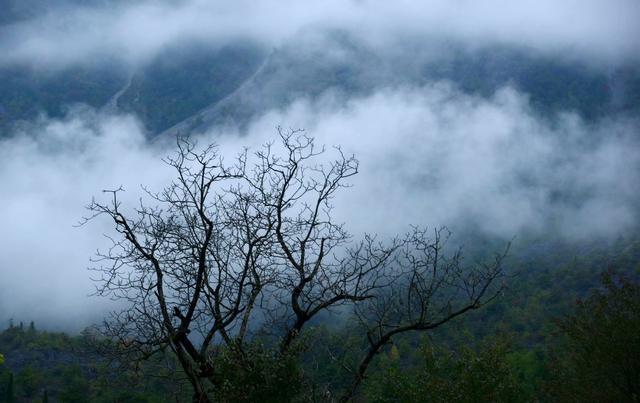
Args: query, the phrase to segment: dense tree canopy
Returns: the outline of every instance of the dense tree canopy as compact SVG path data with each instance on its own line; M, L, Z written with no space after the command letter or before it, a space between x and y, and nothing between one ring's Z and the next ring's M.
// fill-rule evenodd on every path
M625 277L606 272L603 276L601 289L594 290L589 297L578 302L574 313L565 318L560 325L566 337L565 343L558 354L558 384L553 388L558 400L567 401L636 402L640 401L640 284Z

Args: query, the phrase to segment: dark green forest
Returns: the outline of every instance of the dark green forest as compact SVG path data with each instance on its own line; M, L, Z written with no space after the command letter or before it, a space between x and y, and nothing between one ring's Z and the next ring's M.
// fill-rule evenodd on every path
M621 237L613 241L570 244L547 240L528 240L513 251L508 263L514 270L506 290L500 298L484 308L433 332L406 335L385 347L377 357L354 401L391 402L399 401L416 402L635 402L639 400L640 365L640 240L636 237ZM190 389L173 356L159 354L141 364L127 362L117 353L118 347L101 339L91 328L78 335L40 331L34 323L21 322L15 319L0 333L0 350L6 359L0 370L0 396L3 402L154 402L187 401L191 399ZM347 313L337 318L322 318L307 329L299 344L289 357L275 359L269 340L258 337L251 344L252 371L246 371L232 351L220 355L214 367L225 379L215 399L221 401L333 401L349 380L349 367L360 342Z

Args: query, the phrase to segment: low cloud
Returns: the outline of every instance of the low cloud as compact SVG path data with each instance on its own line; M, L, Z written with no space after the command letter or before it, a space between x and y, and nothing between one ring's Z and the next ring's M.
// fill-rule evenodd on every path
M342 146L345 152L355 154L361 160L361 173L351 180L354 186L335 200L337 219L345 222L352 232L403 232L409 224L480 228L484 233L510 238L521 233L557 233L569 239L612 236L630 230L638 221L638 185L640 177L640 157L636 122L618 119L587 123L569 112L550 120L537 118L524 95L505 87L489 99L464 94L446 82L419 88L382 90L368 97L348 98L330 92L315 100L300 99L283 109L273 110L252 121L244 135L234 131L215 129L200 135L200 141L216 141L229 159L243 146L256 147L276 137L276 124L305 129L321 144ZM0 264L0 319L34 319L51 327L83 326L98 318L108 304L102 299L86 297L93 290L87 267L95 249L106 244L102 234L110 232L111 224L102 220L80 228L74 227L92 196L105 197L100 191L122 185L127 189L125 203L133 206L140 195L139 183L158 189L171 178L171 172L159 159L171 150L147 144L138 120L131 116L102 114L89 109L76 109L63 119L38 119L0 142L0 180L3 184L3 196L0 200L1 243Z
M101 116L91 110L76 110L62 120L40 120L17 132L9 139L0 140L0 177L3 184L3 195L0 199L0 221L3 227L0 237L2 248L0 255L0 319L4 321L12 317L18 320L33 319L50 327L78 329L96 319L96 313L105 308L105 301L86 297L94 290L87 269L91 255L100 246L106 245L102 234L110 230L106 224L80 228L75 227L84 213L84 207L91 199L91 195L100 196L102 189L108 189L122 185L135 192L140 183L150 182L162 175L162 167L153 151L147 147L139 125L134 118L121 116Z
M637 122L620 119L586 123L574 113L564 113L550 120L541 118L531 109L526 96L510 88L504 88L489 99L462 93L447 82L419 88L384 90L366 98L344 99L329 94L317 101L300 100L283 110L270 112L253 123L244 139L232 141L266 141L277 124L306 128L322 144L341 145L346 152L357 154L362 163L361 171L338 210L342 219L368 231L382 231L391 228L399 232L409 224L447 225L459 228L478 226L484 233L506 237L521 233L554 231L570 238L606 236L626 231L637 222L638 197L634 189L640 177L640 159L638 155Z
M515 2L492 0L482 2L434 0L425 1L337 0L302 2L291 0L271 0L223 2L205 0L143 1L110 3L106 6L71 6L54 8L37 17L0 27L0 50L4 56L0 64L26 63L46 69L95 62L106 57L135 65L149 61L165 47L186 41L203 41L214 44L239 39L250 39L272 47L310 30L338 30L350 32L382 47L395 47L408 37L424 40L435 38L458 41L473 47L495 44L513 45L563 55L571 54L589 62L612 63L629 60L637 61L640 53L640 30L636 21L640 12L640 4L633 0L574 0L559 2L551 0L527 0Z

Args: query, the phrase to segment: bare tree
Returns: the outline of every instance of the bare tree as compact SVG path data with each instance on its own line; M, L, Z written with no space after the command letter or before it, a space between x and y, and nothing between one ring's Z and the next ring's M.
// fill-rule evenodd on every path
M355 313L362 327L366 329L368 347L355 370L352 383L339 401L347 401L352 398L363 378L371 361L393 337L407 332L432 330L472 310L476 310L496 298L503 289L504 284L498 281L503 275L502 263L508 252L509 244L502 254L496 254L490 263L479 263L469 268L462 263L462 255L459 249L451 255L445 255L445 247L450 234L446 228L435 229L431 239L424 229L414 228L412 232L405 238L395 256L393 267L394 281L379 291L364 303L355 306Z
M383 242L370 235L356 242L341 223L336 223L331 216L333 198L358 171L358 161L335 147L333 160L327 160L325 147L318 148L302 131L279 129L280 142L266 145L252 155L245 151L230 166L225 165L213 145L200 150L189 140L179 140L177 154L164 161L176 171L175 181L158 193L145 191L153 206L141 202L137 208L125 211L119 197L123 189L105 191L111 196L107 202L93 201L88 208L91 214L85 221L107 215L116 224L111 249L98 254L98 294L125 301L127 306L107 319L103 330L141 360L167 348L175 354L194 391L194 401L207 403L220 380L214 369L217 345L227 345L250 363L251 357L242 355L253 329L268 325L279 338L277 353L285 356L305 326L320 313L338 306L350 305L367 333L369 345L342 400L352 399L371 361L396 334L433 329L496 298L501 287L497 280L502 276L502 254L490 265L462 266L459 252L445 257L442 229L431 239L424 230L414 229L407 235Z

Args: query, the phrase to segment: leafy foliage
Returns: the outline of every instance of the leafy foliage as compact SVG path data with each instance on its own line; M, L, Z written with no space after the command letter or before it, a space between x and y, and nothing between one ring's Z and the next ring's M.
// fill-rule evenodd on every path
M153 375L148 370L143 380L132 370L125 369L110 361L91 345L87 335L71 336L61 333L41 332L32 323L28 328L22 325L12 326L0 333L0 349L5 352L5 364L0 367L0 402L19 401L33 401L48 400L70 402L162 402L169 396L181 396L179 374L173 373L171 382L167 382L168 377L159 382L156 377L160 374L150 362L148 367L154 370Z
M475 349L470 346L464 346L458 351L453 351L425 342L419 350L420 363L412 368L403 368L401 364L401 352L395 345L391 347L379 371L367 382L366 401L379 402L490 402L513 402L520 401L521 392L514 372L507 358L508 346L504 341L487 342Z
M214 395L215 401L244 402L280 402L291 401L300 395L302 388L302 372L296 351L290 351L284 356L276 354L276 351L261 343L254 343L241 351L231 348L221 347L224 351L217 356L215 371L220 375L221 382Z
M602 289L597 289L586 299L577 303L576 311L561 322L560 326L566 337L558 352L556 359L557 371L553 391L558 401L636 402L640 400L640 283L634 282L623 276L617 276L610 272L603 274Z

